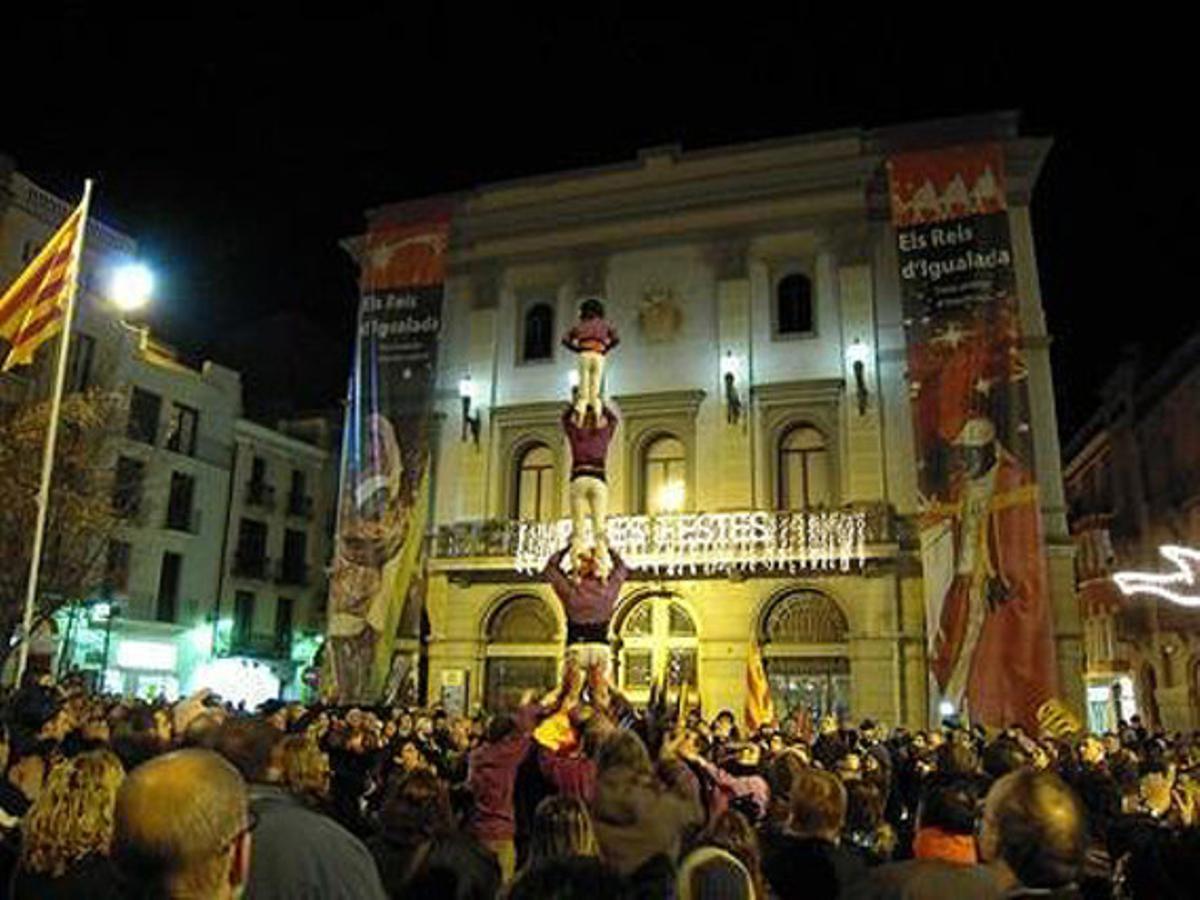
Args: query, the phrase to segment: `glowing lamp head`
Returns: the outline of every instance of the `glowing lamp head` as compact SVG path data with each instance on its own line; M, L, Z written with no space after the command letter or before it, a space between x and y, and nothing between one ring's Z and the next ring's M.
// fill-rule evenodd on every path
M572 368L568 373L568 380L570 388L573 389L578 388L580 380L578 369Z
M473 399L474 393L474 386L470 375L468 374L459 380L458 385L458 390L460 398L467 399Z
M857 363L861 364L865 366L870 359L871 355L870 346L857 337L847 348L846 353L847 360L853 365Z
M149 303L154 287L153 273L144 265L139 263L129 263L118 267L113 271L109 286L109 297L115 306L123 312L134 312L143 308Z
M730 376L737 378L739 371L739 363L737 357L735 357L732 351L728 351L722 361L721 370L723 376Z
M940 716L943 718L947 718L953 716L956 711L955 703L947 699L943 699L939 704L938 708Z
M659 493L659 507L662 512L673 513L683 510L686 493L685 486L682 481L672 481L662 486Z

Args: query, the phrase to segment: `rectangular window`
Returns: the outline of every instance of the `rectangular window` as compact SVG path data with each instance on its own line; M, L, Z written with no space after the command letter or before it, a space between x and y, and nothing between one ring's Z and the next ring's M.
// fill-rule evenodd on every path
M311 499L306 494L306 479L304 470L292 469L291 474L291 480L288 503L288 510L290 515L307 517L311 512Z
M79 392L85 390L90 384L95 352L95 339L89 335L75 331L71 337L66 388L66 392Z
M259 456L254 456L252 460L251 475L245 487L247 504L267 508L273 506L274 488L266 483L266 460Z
M253 626L255 597L253 593L248 591L237 591L235 595L234 616L232 638L234 645L245 645L250 642Z
M168 428L166 444L167 449L190 456L195 455L197 433L198 429L198 411L183 404L173 403Z
M306 542L307 536L305 532L289 529L285 533L284 547L281 574L281 583L296 585L302 585L306 583Z
M182 561L182 556L172 552L164 552L162 562L157 600L156 617L158 621L167 622L172 622L176 621L178 598Z
M260 578L264 577L267 565L266 561L267 527L265 523L244 518L240 520L234 570L235 574Z
M117 515L126 518L133 518L140 510L145 465L142 461L128 457L122 456L118 458L113 489L113 508Z
M294 601L290 598L280 597L278 602L275 625L276 648L284 653L290 649L293 624Z
M115 540L110 540L107 547L105 585L111 591L126 591L128 586L131 552L131 543Z
M127 435L130 439L152 445L156 444L157 435L162 402L162 398L155 394L136 387L132 391L127 429Z
M193 513L194 477L174 471L171 477L170 491L168 499L168 503L166 527L173 530L190 532L195 531L193 520Z

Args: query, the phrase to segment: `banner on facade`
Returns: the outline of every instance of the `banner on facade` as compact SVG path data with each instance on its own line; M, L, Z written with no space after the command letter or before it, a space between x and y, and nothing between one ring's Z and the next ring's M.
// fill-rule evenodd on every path
M328 631L331 684L324 691L342 702L371 702L381 697L394 664L393 652L398 632L416 638L424 596L424 539L428 511L430 435L449 225L448 215L413 223L372 227L361 249L362 284L355 358L344 428L335 551L331 569Z
M918 471L921 537L931 670L941 701L949 701L972 721L1001 728L1017 721L1035 730L1039 706L1056 694L1056 670L1038 492L1034 468L1026 368L1020 348L1020 323L1005 196L1003 150L997 143L898 154L887 161L892 217L896 232Z

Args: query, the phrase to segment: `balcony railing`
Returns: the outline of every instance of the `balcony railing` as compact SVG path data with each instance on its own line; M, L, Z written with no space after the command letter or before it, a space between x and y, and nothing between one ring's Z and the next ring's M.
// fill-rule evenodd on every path
M311 518L313 509L313 497L294 493L289 493L288 497L287 508L288 515L298 517Z
M231 639L229 653L234 656L242 656L265 659L285 659L289 657L291 652L291 634L265 635L260 634L242 635L234 634Z
M232 574L240 577L267 580L271 571L271 560L265 556L258 556L246 554L235 554L232 566Z
M275 492L274 486L264 481L257 481L252 479L245 482L245 504L251 506L257 506L267 509L274 508Z
M896 520L887 504L875 503L805 511L754 511L624 516L608 518L609 544L633 566L667 574L748 571L763 569L848 571L862 566L872 546L895 544L900 538ZM434 537L432 555L439 560L510 559L518 572L538 571L552 554L566 546L572 528L569 520L546 522L491 520L441 526Z

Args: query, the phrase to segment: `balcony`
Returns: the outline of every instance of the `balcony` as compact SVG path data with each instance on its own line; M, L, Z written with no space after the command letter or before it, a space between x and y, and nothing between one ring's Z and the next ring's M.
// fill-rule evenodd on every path
M258 555L237 553L234 557L231 569L233 575L238 577L262 580L268 580L271 569L271 560L264 555Z
M282 585L306 587L309 583L309 569L307 565L284 560L280 564L276 577L276 584Z
M767 570L845 572L862 569L868 559L894 557L901 541L902 523L884 503L863 503L834 508L792 512L753 510L735 512L616 516L608 518L609 543L635 568L666 575L727 574ZM457 523L440 527L433 537L432 556L436 567L445 570L478 569L498 570L513 569L524 574L539 571L552 554L566 546L571 528L569 519L547 522L496 520Z
M291 651L291 637L290 633L275 635L265 635L261 634L241 635L236 634L232 636L229 647L229 656L242 656L261 659L286 659L290 657Z
M308 519L312 517L313 509L313 497L294 493L289 493L287 504L287 515Z
M273 509L275 500L275 487L265 481L257 481L252 479L245 482L244 502L248 506L253 506L268 510Z

